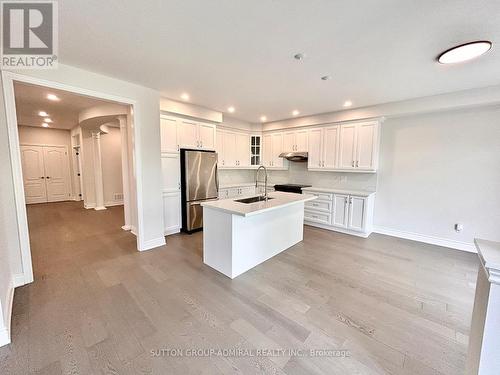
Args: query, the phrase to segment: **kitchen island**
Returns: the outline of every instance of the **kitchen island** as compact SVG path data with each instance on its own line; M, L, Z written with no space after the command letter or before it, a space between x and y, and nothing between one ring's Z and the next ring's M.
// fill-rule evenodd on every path
M268 194L269 200L252 203L240 203L237 199L227 199L202 203L204 220L203 239L203 259L204 263L217 270L230 278L234 278L250 269L303 240L304 210L304 202L316 199L313 195L278 192Z

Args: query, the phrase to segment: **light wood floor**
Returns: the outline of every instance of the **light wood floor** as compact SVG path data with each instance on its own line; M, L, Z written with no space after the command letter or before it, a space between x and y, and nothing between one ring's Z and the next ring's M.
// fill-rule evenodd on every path
M15 295L11 345L0 349L0 374L7 374L232 374L463 374L478 262L475 255L379 235L363 239L307 227L303 242L232 281L202 263L202 234L169 236L165 247L142 253L135 252L135 236L121 230L122 208L116 207L103 211L83 210L80 204L72 202L29 206L28 211L35 276L35 283L17 289ZM243 349L254 354L250 349L302 349L302 355L310 349L348 350L349 357L272 356L192 357L153 356L161 349L196 349L211 349Z

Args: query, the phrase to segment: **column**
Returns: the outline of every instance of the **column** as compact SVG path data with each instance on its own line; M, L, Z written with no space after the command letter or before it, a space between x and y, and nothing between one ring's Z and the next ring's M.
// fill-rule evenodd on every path
M124 208L124 224L122 227L123 230L131 230L130 209L130 200L129 171L128 164L129 166L128 155L128 145L127 122L127 116L119 116L118 118L120 127L121 143L121 153L122 175L123 192Z
M101 151L100 136L100 132L92 132L93 148L93 156L94 176L95 196L96 204L94 210L105 210L104 201L103 181L102 172L102 162Z
M480 263L477 281L470 335L466 371L467 375L479 374L481 375L500 374L500 243L486 240L476 239L475 241L478 252Z

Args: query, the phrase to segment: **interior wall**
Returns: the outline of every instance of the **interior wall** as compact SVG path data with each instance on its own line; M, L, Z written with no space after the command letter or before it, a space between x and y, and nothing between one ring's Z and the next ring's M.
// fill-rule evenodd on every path
M119 194L123 195L122 167L121 162L121 136L119 128L109 127L109 134L101 134L101 158L103 179L104 201L105 206L120 204L123 204L123 199L115 199L115 194Z
M500 241L498 226L500 222L500 107L497 106L388 119L382 124L380 162L374 220L376 226L468 243L472 243L475 237ZM464 225L463 231L459 234L453 229L456 222Z
M53 145L67 146L68 156L68 164L70 172L70 185L72 197L74 196L74 180L73 182L74 170L73 163L71 159L71 134L70 130L38 127L26 126L18 126L20 144L30 144Z

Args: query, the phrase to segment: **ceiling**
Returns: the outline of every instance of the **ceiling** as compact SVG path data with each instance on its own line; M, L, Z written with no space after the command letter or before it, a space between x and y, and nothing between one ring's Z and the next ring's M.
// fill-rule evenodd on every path
M164 96L179 100L183 92L189 93L191 102L224 112L232 105L237 109L232 116L256 123L263 114L271 121L292 117L292 110L300 110L300 116L343 109L344 100L352 100L353 108L387 102L500 84L500 1L496 0L357 0L351 1L329 0L272 0L250 1L221 0L217 1L191 0L176 1L86 0L86 1L59 1L59 56L61 62L137 83L159 90ZM435 60L439 53L453 46L477 39L493 41L493 49L477 60L452 66L439 65ZM301 62L292 58L299 51L307 56ZM320 80L325 74L333 77L327 81Z
M44 111L48 113L48 117L54 121L48 125L51 128L64 129L71 129L78 124L78 116L81 111L85 109L106 103L105 101L79 95L65 91L47 88L39 86L15 82L14 87L18 125L41 127L44 117L39 116L39 111ZM46 98L49 93L56 95L61 101L51 101Z

